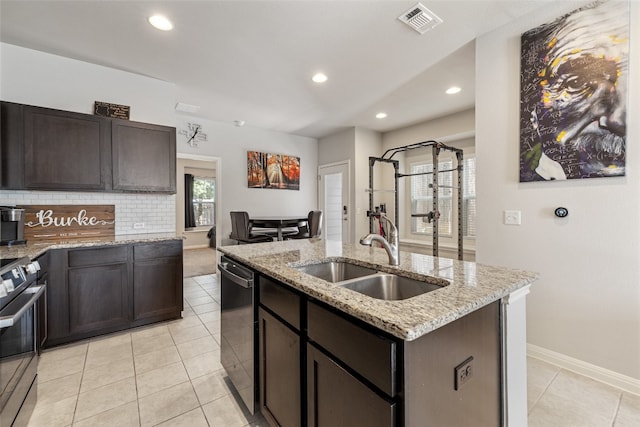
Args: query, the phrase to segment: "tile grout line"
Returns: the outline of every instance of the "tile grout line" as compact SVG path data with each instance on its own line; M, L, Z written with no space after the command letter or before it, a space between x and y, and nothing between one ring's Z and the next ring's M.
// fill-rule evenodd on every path
M624 394L623 392L620 392L618 400L618 403L614 412L612 420L610 426L613 427L615 426L616 420L618 416Z
M76 401L74 407L72 419L71 424L72 425L75 423L76 419L76 415L79 401L82 388L82 384L84 377L86 366L90 341L88 341L86 346L84 359L81 374L80 383L78 388L78 392L76 397Z
M528 417L539 402L541 400L552 384L558 376L562 369L559 369L553 376L537 399L535 401L531 406L532 407L528 409L527 413Z

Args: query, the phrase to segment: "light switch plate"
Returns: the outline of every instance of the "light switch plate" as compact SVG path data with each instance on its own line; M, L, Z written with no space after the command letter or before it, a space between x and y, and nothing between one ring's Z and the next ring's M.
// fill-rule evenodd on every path
M521 225L521 211L517 210L505 210L504 213L504 224L507 225Z

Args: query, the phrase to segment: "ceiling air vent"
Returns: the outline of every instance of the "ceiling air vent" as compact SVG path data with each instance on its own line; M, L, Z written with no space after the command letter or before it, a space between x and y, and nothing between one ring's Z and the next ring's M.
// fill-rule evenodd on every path
M413 29L421 34L423 34L443 22L441 18L440 18L420 3L418 3L398 17L399 20L405 23Z

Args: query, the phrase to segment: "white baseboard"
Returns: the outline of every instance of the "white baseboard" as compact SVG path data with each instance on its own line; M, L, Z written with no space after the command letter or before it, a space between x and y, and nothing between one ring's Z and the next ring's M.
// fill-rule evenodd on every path
M640 395L640 380L579 360L532 344L527 343L527 355L590 378L612 386L633 394Z

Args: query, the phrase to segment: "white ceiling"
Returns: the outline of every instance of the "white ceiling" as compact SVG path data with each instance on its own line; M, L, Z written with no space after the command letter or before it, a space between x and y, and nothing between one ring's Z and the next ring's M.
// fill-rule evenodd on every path
M132 72L175 83L178 102L200 106L197 116L205 119L228 122L239 120L260 128L313 137L321 137L348 126L359 126L384 131L469 108L474 104L474 38L542 5L549 0L471 0L421 1L445 22L422 36L396 19L417 1L269 1L185 1L56 1L0 0L0 41ZM151 27L145 19L155 13L162 13L173 21L175 28L172 32L162 32ZM310 77L318 71L324 71L330 79L320 86L312 82ZM454 84L463 88L462 92L453 96L445 95L443 90ZM384 121L373 117L379 110L389 113Z

